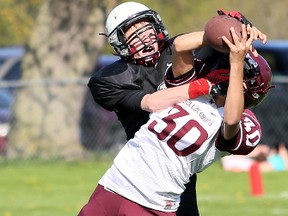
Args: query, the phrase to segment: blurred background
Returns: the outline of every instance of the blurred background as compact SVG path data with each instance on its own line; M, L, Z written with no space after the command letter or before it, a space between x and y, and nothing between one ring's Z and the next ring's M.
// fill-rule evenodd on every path
M0 157L5 159L22 158L61 158L65 159L78 158L87 158L87 154L116 149L124 143L126 138L121 127L114 114L104 110L94 102L87 88L87 82L92 72L116 60L112 53L112 49L107 45L104 37L98 34L104 31L104 23L107 13L117 4L123 1L78 0L80 1L34 0L21 1L17 0L1 0L0 7L0 107ZM171 37L183 32L202 30L206 22L215 15L218 8L228 11L233 10L239 10L258 28L268 35L269 40L267 45L255 44L261 54L270 62L274 75L274 82L277 88L272 91L262 105L254 110L262 123L264 134L262 143L273 144L286 141L286 131L288 127L288 121L285 116L288 100L285 96L287 92L288 58L288 25L283 25L283 21L288 17L287 0L280 1L258 0L243 3L235 0L218 1L214 0L192 1L159 0L157 1L138 1L159 12L169 32Z
M104 110L95 103L87 87L88 80L93 72L117 59L103 37L98 34L104 31L105 18L113 6L126 1L105 0L1 0L0 5L0 166L0 215L10 216L15 215L75 215L86 201L96 185L97 180L110 164L114 156L126 141L124 132L114 113ZM206 22L217 14L216 10L220 8L226 11L236 10L242 12L254 25L267 34L269 40L267 44L255 43L258 52L264 56L271 66L273 73L273 82L276 88L271 90L263 104L253 110L262 124L263 134L261 144L273 146L283 143L287 145L288 118L286 112L288 105L288 26L286 22L288 15L288 0L275 1L267 0L240 1L236 0L171 0L143 1L138 1L159 12L171 37L184 32L203 30ZM221 173L217 167L202 174L198 182L199 199L201 210L206 215L223 215L223 208L230 215L254 215L287 215L287 174L272 174L266 177L266 189L268 195L259 201L247 198L248 189L245 175ZM232 184L225 184L226 193L223 192L223 179L231 179ZM97 162L88 163L89 159L96 158ZM48 161L49 165L43 165L43 161ZM281 183L275 185L275 178ZM106 154L111 155L107 161ZM80 160L80 162L66 163ZM233 206L240 206L241 210Z

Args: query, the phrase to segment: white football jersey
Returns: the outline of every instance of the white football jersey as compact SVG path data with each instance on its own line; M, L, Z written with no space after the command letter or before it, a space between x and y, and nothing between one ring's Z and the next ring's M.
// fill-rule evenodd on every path
M169 212L177 210L180 200L180 196L185 189L185 184L189 182L190 176L205 169L214 162L223 156L230 154L226 151L221 151L216 148L216 144L223 119L224 109L218 108L205 96L192 100L188 100L173 106L158 113L152 113L148 122L136 133L134 138L128 141L116 157L111 167L98 182L107 189L119 194L124 197L143 206L157 210ZM245 141L243 128L240 129L241 138L236 138L233 146L234 150L238 150L241 146L239 143ZM252 130L254 135L252 142L252 149L256 146L260 139L258 135L259 130ZM251 125L249 121L249 129ZM256 124L259 122L255 120Z

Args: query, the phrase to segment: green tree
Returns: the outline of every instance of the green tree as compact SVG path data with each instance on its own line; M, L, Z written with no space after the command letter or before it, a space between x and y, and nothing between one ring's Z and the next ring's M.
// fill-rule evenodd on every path
M104 31L104 20L108 12L119 1L113 0L1 0L0 7L0 45L10 45L18 44L27 46L27 53L24 58L23 65L23 81L37 82L42 83L46 80L55 81L44 84L47 86L32 85L28 88L20 88L17 93L13 109L13 119L11 131L9 135L9 155L14 156L19 152L28 156L37 154L41 156L60 154L76 154L80 153L78 122L84 91L80 86L63 84L63 80L74 81L90 73L98 56L102 51L105 41L103 37L99 37L98 33ZM209 19L216 14L216 9L221 8L227 11L232 10L239 10L254 24L266 33L270 39L287 39L288 26L283 24L283 20L288 16L286 7L288 0L277 1L261 0L250 1L245 3L235 0L205 0L201 1L191 0L160 0L154 1L138 0L151 8L159 12L171 36L185 32L202 30Z
M171 36L184 32L190 31L201 30L210 17L216 15L217 8L222 8L225 10L236 10L240 11L248 17L256 25L268 35L270 39L287 39L288 26L283 24L283 19L285 20L288 16L288 11L286 5L288 5L288 0L277 1L265 0L259 0L249 1L244 3L237 0L225 0L221 1L215 0L204 0L200 1L196 0L159 0L155 1L147 0L138 0L142 3L159 12L164 21L165 24L169 31ZM35 18L41 4L44 0L1 0L0 5L0 27L1 31L0 38L0 46L15 45L15 44L22 45L26 43L29 38L36 20ZM111 52L111 48L107 48L105 52ZM111 0L106 3L111 5ZM122 0L121 2L126 2Z
M24 157L36 156L45 157L57 156L64 157L70 157L81 156L83 152L80 144L78 122L85 89L82 85L75 85L74 81L79 79L86 73L90 72L94 66L95 62L105 43L104 38L97 35L104 30L104 21L109 5L113 5L114 1L92 0L77 0L72 1L60 0L46 0L41 6L36 22L35 28L32 33L27 45L27 50L23 62L23 74L22 81L36 82L41 85L31 85L25 88L17 89L16 100L13 107L13 124L8 138L9 144L8 155L11 157L19 156L19 152Z
M35 23L34 21L40 5L43 0L29 0L25 1L21 0L1 0L0 5L0 27L1 31L0 38L0 46L17 45L23 45L28 39L31 32L31 28Z

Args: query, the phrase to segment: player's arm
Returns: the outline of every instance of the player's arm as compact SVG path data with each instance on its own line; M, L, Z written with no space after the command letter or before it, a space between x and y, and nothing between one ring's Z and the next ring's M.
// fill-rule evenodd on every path
M181 35L175 38L173 45L172 60L173 61L172 65L172 69L174 77L176 78L180 76L189 71L194 69L194 58L193 51L205 45L204 35L204 31L200 31L198 32L193 32Z
M176 87L169 88L157 91L151 94L146 94L141 101L141 108L146 111L151 112L157 112L174 105L174 104L185 101L186 100L196 98L200 96L208 94L212 91L213 87L210 82L203 78L199 79L191 82L187 84L180 85Z
M239 124L244 108L243 78L244 60L247 53L252 43L254 38L254 32L252 31L250 26L248 26L242 25L242 38L238 38L233 28L231 28L231 31L234 42L234 44L229 41L224 35L223 39L230 48L229 58L230 62L230 69L229 84L225 103L224 108L224 138L228 140L234 137L238 132L240 128L240 124ZM248 38L247 30L249 31L250 37Z
M189 78L194 76L188 76L188 80L182 82L176 87L166 89L156 92L152 94L148 94L144 96L141 102L141 107L145 110L151 112L156 112L180 102L210 93L212 86L207 80L201 79L193 81L189 80ZM181 35L175 38L173 45L172 52L172 68L169 69L168 73L171 72L173 73L172 77L178 77L190 72L193 75L194 71L194 57L192 51L202 46L203 44L203 40L204 32L203 31L199 32L195 32Z
M224 109L224 122L222 127L220 130L217 138L215 144L218 150L228 152L232 154L247 155L256 147L260 140L262 134L260 124L255 116L250 110L244 110L243 76L244 59L254 39L254 30L249 26L242 25L242 38L238 38L233 28L231 31L234 43L233 45L225 36L223 39L230 48L229 58L230 62L230 70L229 83ZM247 30L251 36L248 39L248 35Z
M242 155L247 155L253 151L259 143L261 139L262 133L261 126L258 120L252 111L246 109L242 114L240 124L240 128L238 132L232 139L228 140L226 140L221 132L218 135L215 144L217 149L221 151L225 151L231 153L229 154Z
M229 56L230 60L230 72L229 83L224 110L224 138L228 140L234 137L238 132L241 124L239 124L244 107L243 79L244 58L249 50L253 41L256 40L255 35L257 34L257 30L253 29L250 25L246 26L242 23L242 38L238 38L233 28L231 32L233 37L234 44L231 43L227 38L223 36L222 38L230 48L230 52Z

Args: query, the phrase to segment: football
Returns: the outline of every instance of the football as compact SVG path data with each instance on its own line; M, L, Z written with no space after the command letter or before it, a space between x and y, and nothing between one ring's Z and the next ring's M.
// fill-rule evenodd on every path
M241 37L242 31L241 22L234 18L227 15L219 15L212 18L206 23L204 31L205 32L205 36L209 45L219 52L227 53L229 52L229 48L221 37L224 36L233 43L232 34L231 36L230 28L233 26L238 37Z

